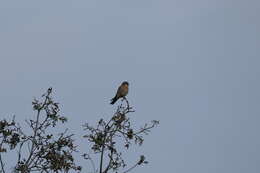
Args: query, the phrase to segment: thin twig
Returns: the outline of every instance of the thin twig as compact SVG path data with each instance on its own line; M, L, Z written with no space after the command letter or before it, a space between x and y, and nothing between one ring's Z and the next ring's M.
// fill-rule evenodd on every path
M2 172L5 173L4 164L2 159L2 155L0 153L0 159Z
M1 163L1 168L3 173L5 173L4 164L2 159L2 156L0 151L0 163ZM3 145L4 139L1 141L1 144L0 144L0 149L2 149L2 145ZM3 137L4 138L4 137Z
M139 165L138 164L137 162L136 164L131 167L122 173L126 173L130 171Z

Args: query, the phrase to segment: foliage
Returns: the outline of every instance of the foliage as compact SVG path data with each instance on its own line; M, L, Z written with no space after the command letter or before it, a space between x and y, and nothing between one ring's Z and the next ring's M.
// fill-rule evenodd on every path
M26 173L35 172L48 173L52 172L56 173L61 172L68 172L70 171L81 172L82 168L75 163L74 154L77 150L77 147L73 138L73 134L68 133L68 129L64 129L61 133L55 134L52 132L58 129L57 125L62 125L67 122L67 118L61 115L60 112L59 104L52 99L52 88L49 88L45 94L44 93L40 99L34 99L32 104L35 114L34 118L25 121L28 129L29 128L29 133L16 122L15 117L10 121L4 119L0 121L0 173L6 173L7 169L2 156L13 150L17 150L17 155L15 164L12 170L15 173ZM121 146L116 144L121 142L126 150L133 144L143 145L142 144L144 140L143 135L149 133L151 129L159 123L158 121L152 121L150 125L146 124L140 130L134 130L128 114L134 112L132 107L130 107L127 99L123 98L122 102L114 114L109 121L107 121L100 119L95 127L93 127L88 124L84 124L84 130L88 131L84 137L88 139L92 146L91 149L94 153L100 155L99 166L99 173L118 172L121 168L124 169L124 173L128 172L139 165L148 163L142 154L135 165L126 169L127 165L120 151ZM82 155L85 159L90 160L93 165L95 164L88 153L83 153ZM109 161L108 163L103 162L106 156ZM94 173L98 172L98 170L93 169Z
M54 129L59 122L64 123L67 121L66 117L60 115L59 113L60 111L58 102L54 102L51 96L52 92L50 87L44 95L43 94L41 100L34 99L32 103L33 109L36 113L36 116L32 119L26 121L31 133L27 134L20 126L20 125L16 123L14 118L11 122L4 120L0 121L0 135L1 140L0 151L3 152L8 152L8 145L10 150L17 148L18 150L17 161L13 172L29 173L30 172L67 172L72 169L75 170L81 170L81 167L77 166L74 162L72 154L76 151L76 147L72 138L73 134L67 134L67 129L62 133L56 135L47 133L51 130L49 129ZM1 163L2 172L6 173L2 157L0 157Z
M83 136L88 139L88 141L92 143L92 149L95 154L100 154L100 160L99 173L106 173L111 170L117 172L118 172L120 168L126 168L127 166L125 160L122 156L122 152L119 151L121 145L116 145L119 141L123 141L123 147L127 149L134 143L135 144L142 145L144 140L143 135L149 133L151 128L153 128L160 123L157 121L152 121L150 125L146 124L140 129L136 130L132 127L132 123L130 120L129 113L134 112L133 108L129 104L128 100L125 98L123 98L122 102L112 117L108 122L102 119L99 120L96 127L93 127L86 123L83 128L89 132L87 135ZM137 166L148 163L145 159L145 156L141 155L137 163L123 172L127 172L131 170ZM106 152L109 161L104 168L104 156ZM87 159L91 159L89 154L85 153L83 156ZM94 172L98 172L96 169Z

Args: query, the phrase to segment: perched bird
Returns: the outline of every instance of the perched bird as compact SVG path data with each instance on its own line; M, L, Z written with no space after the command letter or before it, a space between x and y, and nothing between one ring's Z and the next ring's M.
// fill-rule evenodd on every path
M111 104L113 104L119 99L125 97L128 93L128 89L129 83L126 81L124 81L119 87L116 94L114 98L111 99Z

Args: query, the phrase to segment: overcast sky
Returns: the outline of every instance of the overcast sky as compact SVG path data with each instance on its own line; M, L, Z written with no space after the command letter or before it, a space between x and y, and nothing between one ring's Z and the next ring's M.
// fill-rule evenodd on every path
M160 120L160 126L152 131L151 135L147 136L143 148L138 148L127 157L132 164L140 153L146 155L150 164L132 171L136 173L156 173L160 172L177 173L260 173L260 167L260 105L260 67L260 0L108 0L80 0L74 1L60 0L24 1L0 1L0 118L9 118L14 114L20 121L34 116L31 110L31 100L41 95L49 86L53 87L56 100L61 103L62 111L69 119L68 127L80 137L83 133L81 126L84 122L94 123L100 118L108 119L116 106L109 105L109 99L113 97L118 85L126 79L130 84L129 100L137 112L132 115L138 127L143 123L155 119ZM79 140L82 151L86 150L86 141ZM12 160L10 156L5 160Z

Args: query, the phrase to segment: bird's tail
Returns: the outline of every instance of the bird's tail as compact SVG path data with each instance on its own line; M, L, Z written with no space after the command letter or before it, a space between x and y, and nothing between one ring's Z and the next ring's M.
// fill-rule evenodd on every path
M116 96L115 97L111 99L111 103L109 103L113 105L118 99Z

